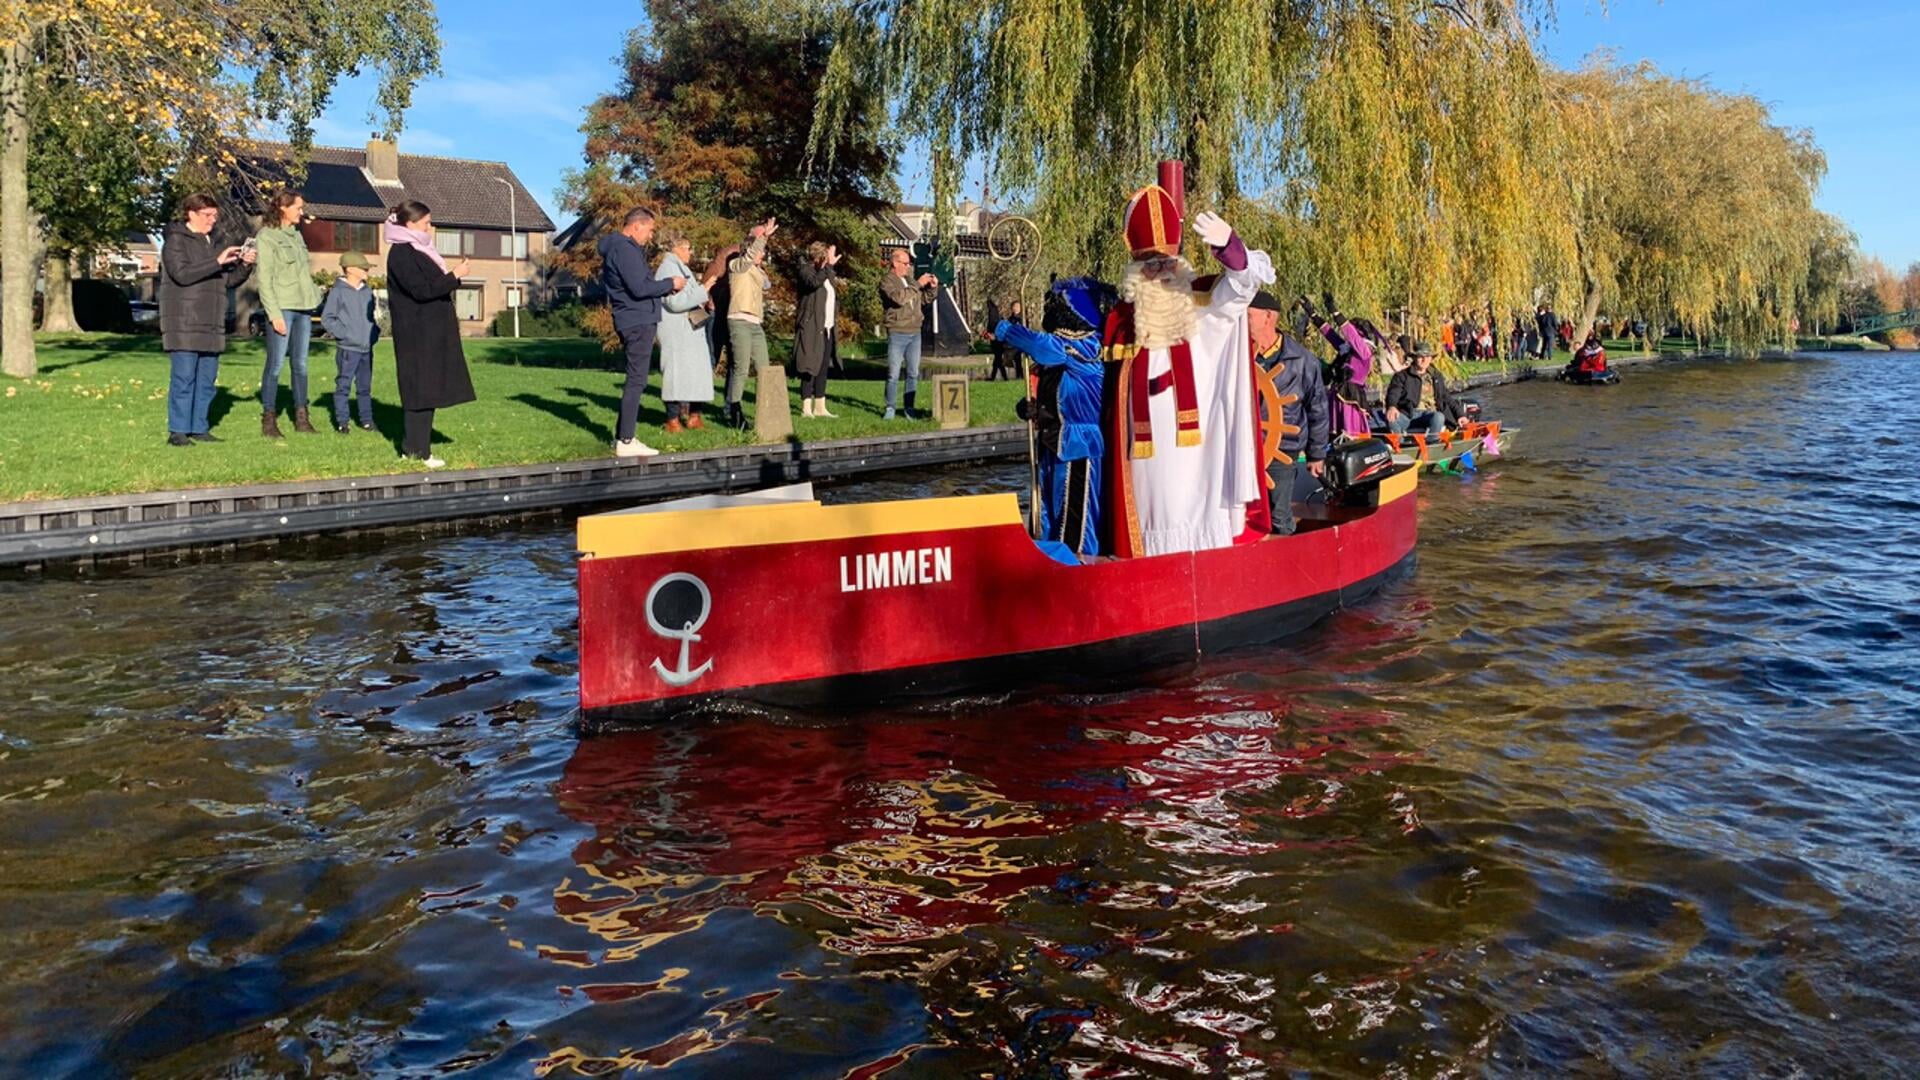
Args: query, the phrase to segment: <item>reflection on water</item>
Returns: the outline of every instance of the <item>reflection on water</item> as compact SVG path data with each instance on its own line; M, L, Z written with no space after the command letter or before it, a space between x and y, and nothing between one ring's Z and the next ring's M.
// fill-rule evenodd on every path
M1297 642L1108 694L921 709L883 723L751 718L577 740L570 729L574 659L571 530L556 523L289 545L270 557L0 580L0 888L0 1074L488 1071L569 1077L663 1067L714 1075L1450 1074L1457 1072L1899 1072L1920 1054L1920 848L1915 847L1920 575L1896 555L1920 544L1920 496L1898 446L1826 441L1808 417L1906 409L1888 428L1920 423L1920 405L1875 393L1901 361L1856 357L1792 364L1694 364L1639 372L1611 390L1525 384L1486 396L1526 430L1516 456L1475 477L1427 484L1418 572ZM1024 475L1008 467L866 483L829 493L843 500L988 489Z

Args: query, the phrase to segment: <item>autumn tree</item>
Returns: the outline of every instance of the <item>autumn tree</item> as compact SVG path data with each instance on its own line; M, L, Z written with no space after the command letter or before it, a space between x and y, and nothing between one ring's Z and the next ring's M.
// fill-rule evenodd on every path
M358 0L348 5L325 0L16 0L0 9L0 279L0 365L7 374L28 377L36 371L31 316L38 220L33 211L31 152L36 116L52 115L43 106L56 97L80 116L138 131L165 132L179 151L162 169L196 181L223 179L234 164L233 142L259 121L284 126L300 154L338 79L370 69L379 75L375 107L390 133L396 131L417 81L438 68L437 22L431 7L408 0Z
M812 17L804 3L759 3L752 0L648 0L648 23L628 35L619 87L590 105L585 124L585 165L569 177L566 207L597 223L594 233L614 225L634 204L653 207L667 227L689 233L701 258L741 239L748 225L774 215L782 224L778 250L783 260L812 239L837 244L846 257L841 273L877 281L879 233L870 219L892 202L895 147L884 131L882 110L861 98L846 101L848 121L822 153L808 144L819 103L815 95L836 44L828 25ZM841 315L854 323L877 320L875 290L855 287L842 293ZM568 270L584 278L598 273L599 255L588 242L559 257Z
M45 242L44 332L79 330L72 312L72 281L77 263L96 253L120 247L127 233L155 228L166 216L159 170L176 154L170 137L151 123L127 122L122 115L101 114L98 100L81 94L50 94L35 104L29 162L30 205L41 225Z
M1659 318L1671 316L1699 332L1723 334L1739 348L1784 339L1799 314L1817 300L1808 291L1816 250L1831 243L1836 224L1812 205L1826 162L1809 132L1775 125L1765 104L1749 96L1722 93L1698 81L1666 75L1649 65L1617 66L1601 58L1577 72L1555 76L1554 89L1563 129L1584 163L1570 176L1584 300L1578 323L1583 335L1603 303Z

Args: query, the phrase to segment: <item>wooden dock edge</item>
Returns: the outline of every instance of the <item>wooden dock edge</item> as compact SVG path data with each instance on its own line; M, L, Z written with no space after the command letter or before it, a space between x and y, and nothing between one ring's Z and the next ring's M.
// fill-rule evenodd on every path
M873 472L1013 457L1029 451L1025 424L906 435L743 447L665 455L643 460L605 458L555 463L178 490L0 504L0 566L24 566L315 534L627 502L638 503L693 494L731 492L809 480L831 480Z

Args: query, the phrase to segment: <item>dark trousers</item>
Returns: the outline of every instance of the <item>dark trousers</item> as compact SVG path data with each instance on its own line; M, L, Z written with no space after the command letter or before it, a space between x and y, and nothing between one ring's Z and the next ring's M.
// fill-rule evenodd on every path
M333 398L334 404L334 418L336 426L345 426L350 422L349 397L351 392L357 391L357 403L361 424L371 426L373 422L372 400L370 395L373 357L371 352L336 348L337 373Z
M1003 371L1009 380L1016 379L1018 375L1018 365L1012 350L1002 345L996 344L989 376L989 381L997 380Z
M1292 465L1276 462L1269 465L1267 471L1273 483L1267 495L1272 523L1271 531L1278 535L1292 535L1297 529L1292 503L1313 501L1322 489L1320 482L1309 470L1306 458L1300 457Z
M828 379L827 366L823 363L822 368L816 373L810 374L802 372L800 377L801 385L801 397L806 398L824 398Z
M431 457L431 444L434 409L406 409L404 413L404 425L402 451L408 457L423 459Z
M619 332L626 356L626 378L616 430L616 439L623 442L631 440L634 436L643 394L651 375L653 349L658 328L656 323L633 328Z

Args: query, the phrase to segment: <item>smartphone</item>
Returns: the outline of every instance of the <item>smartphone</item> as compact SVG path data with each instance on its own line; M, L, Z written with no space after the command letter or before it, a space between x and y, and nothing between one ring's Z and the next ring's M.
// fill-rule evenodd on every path
M247 237L240 246L241 252L254 252L257 248L257 237Z

